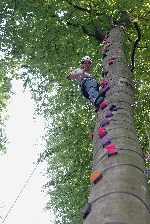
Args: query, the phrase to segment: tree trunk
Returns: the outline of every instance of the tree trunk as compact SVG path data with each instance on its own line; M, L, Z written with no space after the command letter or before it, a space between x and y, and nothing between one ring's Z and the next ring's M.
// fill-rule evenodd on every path
M150 206L148 188L148 180L144 173L145 169L145 165L138 138L135 131L133 114L134 112L133 106L134 102L134 86L131 73L126 61L124 52L125 36L123 29L119 27L116 27L111 29L107 38L110 43L109 49L103 59L103 68L108 72L105 78L108 82L110 89L106 92L106 96L104 100L107 104L107 106L99 111L97 121L94 132L93 144L94 148L93 157L93 162L92 166L93 172L98 170L102 172L102 177L96 184L92 182L88 203L91 203L91 211L84 220L84 224L104 224L108 223L136 224L150 224ZM105 115L106 111L113 105L116 105L117 109L116 111L112 111L113 116L108 118L109 123L105 123L107 132L106 137L110 138L110 142L114 144L118 153L112 156L108 156L108 152L105 147L100 142L103 138L99 137L97 133L101 126L101 122ZM111 56L115 56L111 64L108 63Z

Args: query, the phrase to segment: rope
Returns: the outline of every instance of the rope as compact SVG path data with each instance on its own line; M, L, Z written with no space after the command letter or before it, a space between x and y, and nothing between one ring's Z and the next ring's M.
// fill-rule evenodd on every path
M116 148L118 152L120 149L121 151L126 150L131 151L138 154L143 160L143 156L141 154L134 150L127 148ZM101 161L99 160L103 159L107 154L108 156L108 152L106 152L106 153L101 156L103 157L100 157L100 158L94 165L92 169L95 169L96 165ZM95 158L95 157L96 156L92 157Z
M150 214L150 210L146 203L138 196L132 193L121 191L113 191L115 192L110 192L106 194L101 196L89 203L89 204L93 204L98 200L104 197L110 195L119 193L117 194L125 194L130 195L137 198L139 200L143 203L149 212Z
M40 162L41 161L37 162L37 163L35 167L30 175L22 188L15 200L7 213L2 222L3 223L4 223L9 214L17 201L19 198L24 189L32 176L36 170Z

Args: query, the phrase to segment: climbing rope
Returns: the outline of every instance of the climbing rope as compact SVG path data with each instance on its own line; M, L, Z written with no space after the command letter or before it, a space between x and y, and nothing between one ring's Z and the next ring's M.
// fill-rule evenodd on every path
M40 162L41 161L38 161L35 167L30 175L22 188L15 200L9 210L6 215L2 221L2 223L4 223L9 214L15 205L15 204L19 198L24 189L29 181L36 170Z

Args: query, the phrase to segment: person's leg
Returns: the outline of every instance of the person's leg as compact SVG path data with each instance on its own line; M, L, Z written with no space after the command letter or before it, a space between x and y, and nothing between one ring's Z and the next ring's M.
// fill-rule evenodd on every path
M96 81L92 79L93 80L88 80L84 83L84 87L87 92L88 92L89 96L90 99L97 98L99 95L100 94L99 91L98 85Z
M99 92L99 86L98 84L95 80L91 79L93 80L88 80L84 83L84 87L87 92L88 92L90 100L94 105L96 107L98 107L101 102L103 101L103 97L100 95L103 94Z

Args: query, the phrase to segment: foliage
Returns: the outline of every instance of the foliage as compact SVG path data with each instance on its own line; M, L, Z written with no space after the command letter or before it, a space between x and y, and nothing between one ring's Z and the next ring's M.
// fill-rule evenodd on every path
M94 125L93 108L81 95L76 83L67 81L66 77L72 69L79 66L80 59L85 55L90 55L93 60L93 65L91 71L92 76L99 81L101 80L100 74L102 69L101 60L101 43L106 32L110 26L118 24L124 26L126 35L126 44L125 48L126 54L130 68L134 71L135 93L136 97L135 102L135 123L141 146L145 155L148 151L148 135L150 128L148 125L150 114L149 110L150 94L149 74L150 70L149 54L150 40L149 36L150 4L145 0L125 0L102 1L96 0L91 1L63 0L29 0L17 1L3 0L2 41L2 45L5 55L5 62L10 72L16 78L20 78L24 80L24 88L29 84L33 97L37 104L36 113L43 113L47 121L47 126L49 130L46 137L47 145L47 151L41 156L48 161L47 174L50 180L44 187L50 196L50 201L47 205L47 209L53 208L57 214L56 223L62 219L62 223L71 223L82 222L80 214L80 210L86 202L89 189L89 173L91 172L92 152L92 146L88 138L88 134L92 129ZM16 72L20 68L24 69L21 75Z
M3 58L0 62L0 68L1 66L0 73L0 150L2 153L6 152L6 147L7 137L5 135L5 123L6 117L5 112L6 114L6 109L10 96L11 82L10 78L8 78L6 73L7 73L6 67L4 59Z

